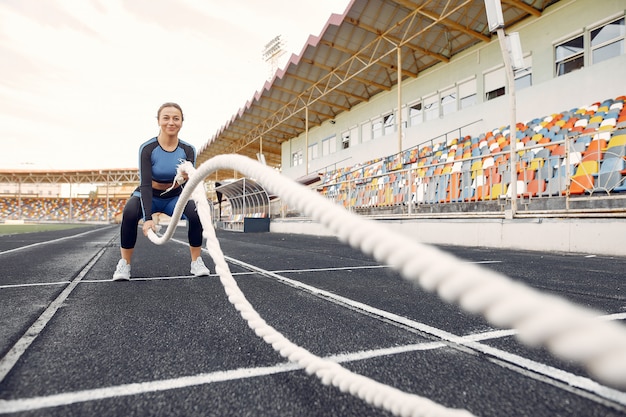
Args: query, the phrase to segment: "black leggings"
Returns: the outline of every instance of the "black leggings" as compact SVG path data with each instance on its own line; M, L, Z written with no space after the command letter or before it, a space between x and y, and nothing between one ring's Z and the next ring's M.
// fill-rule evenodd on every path
M121 225L121 247L124 249L131 249L135 247L138 231L138 224L143 215L140 198L136 196L131 196L124 207ZM193 247L198 247L202 246L203 236L202 237L203 229L196 208L195 202L189 199L183 213L187 220L188 224L188 237L189 245Z

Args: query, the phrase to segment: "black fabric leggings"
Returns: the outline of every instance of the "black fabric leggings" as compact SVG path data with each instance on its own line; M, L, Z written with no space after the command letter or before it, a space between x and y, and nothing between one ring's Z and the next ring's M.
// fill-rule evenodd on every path
M131 249L135 247L138 231L138 224L143 215L139 196L131 196L127 202L123 210L123 214L121 224L121 247L124 249ZM196 208L195 201L189 200L183 212L188 222L188 240L191 247L198 247L202 246L203 236L202 237L203 229Z

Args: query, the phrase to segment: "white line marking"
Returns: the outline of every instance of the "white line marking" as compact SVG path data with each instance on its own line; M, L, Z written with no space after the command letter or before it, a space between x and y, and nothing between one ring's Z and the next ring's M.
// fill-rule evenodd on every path
M362 311L374 316L380 317L437 337L450 343L466 346L474 350L508 363L565 384L594 394L603 399L607 399L626 406L626 393L600 384L589 378L573 374L551 366L528 359L524 357L472 341L437 328L362 303L285 277L229 257L224 257L230 262L250 270L256 271L260 274L277 280L285 284L321 297L335 303L357 311ZM517 334L512 330L504 330L511 335Z
M94 232L103 230L103 228L98 228L74 235L64 237L47 241L40 242L4 251L0 251L0 255L6 254L23 250L43 245L47 245L47 244L59 242L64 240L71 239L83 236Z
M0 400L0 413L12 413L66 405L110 398L137 395L152 392L163 391L219 382L267 375L294 370L300 368L294 364L287 363L268 367L254 368L245 368L228 371L220 371L216 372L150 382L134 383L88 390L58 394L49 396L12 400Z
M102 248L90 261L77 276L57 297L46 309L9 351L0 361L0 382L2 382L6 376L11 370L15 364L41 332L80 281L100 258L104 253L106 248Z
M48 286L65 285L71 282L69 281L60 281L56 282L47 282L49 283L44 282L34 283L16 284L12 284L0 285L0 289L4 289L19 288L23 287L44 286Z
M232 370L215 372L148 382L126 384L115 386L29 398L10 400L0 400L0 414L21 412L112 398L139 395L151 392L164 391L219 382L230 381L293 371L303 369L299 365L292 363L281 363L272 366L252 368L243 368ZM426 342L422 343L341 354L326 356L327 359L340 363L356 361L417 351L432 350L448 346L442 342ZM468 341L492 339L506 336L508 332L498 331L492 331L483 333L471 335L461 338Z

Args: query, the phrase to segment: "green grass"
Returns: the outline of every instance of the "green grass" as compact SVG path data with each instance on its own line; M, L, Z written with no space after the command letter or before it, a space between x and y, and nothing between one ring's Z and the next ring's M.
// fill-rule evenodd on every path
M50 231L63 230L87 226L82 224L0 224L0 235L15 234L24 233L39 232Z

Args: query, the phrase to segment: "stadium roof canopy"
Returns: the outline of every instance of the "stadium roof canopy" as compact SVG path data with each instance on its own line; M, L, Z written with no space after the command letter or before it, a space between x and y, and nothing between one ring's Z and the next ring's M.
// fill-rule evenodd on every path
M56 170L52 171L34 170L6 170L0 169L0 183L21 183L56 184L60 183L81 184L92 184L135 183L139 182L138 170L120 169L80 170L66 171Z
M483 0L353 0L342 15L332 14L318 38L311 35L299 55L292 55L286 65L199 150L198 164L220 154L237 153L256 159L256 154L262 151L269 166L281 167L281 144L327 121L382 92L391 90L398 82L399 72L402 79L417 78L421 72L439 63L446 63L456 54L474 45L491 39ZM559 0L501 0L505 25L509 26L528 17L539 17L545 8ZM232 172L219 172L216 179L232 177Z
M281 167L281 144L327 121L384 91L388 91L397 84L399 72L402 79L417 78L421 72L440 63L446 63L456 54L474 45L491 40L483 0L353 0L342 15L332 14L319 36L310 36L299 55L292 55L285 67L277 72L198 152L197 161L198 165L216 155L234 153L256 158L256 154L262 151L269 166ZM68 183L138 182L137 170L111 170L44 172L0 170L0 182L29 183ZM539 17L545 8L560 0L501 0L505 25L509 26L528 17ZM221 171L208 179L221 180L233 177L233 171ZM400 72L398 68L398 48L400 52Z

